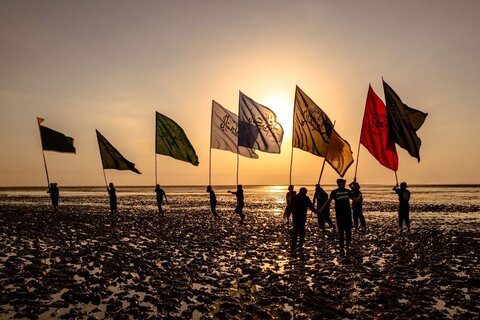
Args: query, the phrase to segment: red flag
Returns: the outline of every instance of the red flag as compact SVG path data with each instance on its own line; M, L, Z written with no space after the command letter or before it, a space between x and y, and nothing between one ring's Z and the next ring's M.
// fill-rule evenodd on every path
M367 96L363 121L360 142L382 165L394 171L398 171L398 157L394 141L391 138L389 134L386 107L382 100L378 97L369 85L368 95Z

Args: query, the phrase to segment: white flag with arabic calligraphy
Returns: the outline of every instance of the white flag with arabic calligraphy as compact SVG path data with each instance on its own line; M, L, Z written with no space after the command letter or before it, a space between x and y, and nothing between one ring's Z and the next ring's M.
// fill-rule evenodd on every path
M224 108L220 104L213 100L212 103L211 136L211 148L229 151L237 154L238 128L238 116L234 113ZM253 149L240 146L238 149L238 154L245 157L258 159L258 156Z
M240 92L239 103L239 122L238 145L270 153L280 153L281 149L281 145L284 133L283 126L278 122L276 114L270 109L256 102L247 96Z

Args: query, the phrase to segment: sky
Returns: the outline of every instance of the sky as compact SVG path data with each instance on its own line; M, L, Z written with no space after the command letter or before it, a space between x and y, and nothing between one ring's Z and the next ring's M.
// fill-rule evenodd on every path
M44 125L74 138L77 155L45 152L51 180L62 186L80 186L103 185L104 181L95 130L99 130L126 158L135 163L142 175L126 171L106 170L107 179L119 185L154 185L154 111L165 114L182 126L196 150L200 163L199 167L163 156L157 156L158 180L163 185L200 185L208 183L211 99L237 114L239 90L276 112L285 130L281 154L259 153L260 159L240 158L239 182L243 184L287 185L289 180L293 102L296 84L309 95L336 124L335 129L351 144L355 159L369 82L380 98L384 99L381 78L385 79L405 103L430 114L418 134L422 140L420 164L399 147L398 179L413 184L459 184L480 183L478 130L480 103L477 95L480 88L480 1L283 1L279 0L231 1L15 1L0 1L0 186L41 186L47 184L36 117L45 117ZM381 165L361 146L358 161L358 181L371 184L395 184L395 174ZM293 185L316 184L323 160L301 150L293 149ZM212 150L212 184L235 184L236 155L226 151ZM321 183L334 184L338 176L327 164ZM355 163L344 176L350 181L354 175Z

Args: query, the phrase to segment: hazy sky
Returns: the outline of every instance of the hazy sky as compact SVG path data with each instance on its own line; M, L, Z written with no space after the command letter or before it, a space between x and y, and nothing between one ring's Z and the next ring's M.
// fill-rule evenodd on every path
M158 111L172 118L184 128L200 159L199 167L158 155L159 181L163 184L207 184L208 166L211 99L238 113L238 90L277 112L286 131L281 155L261 154L258 160L242 158L240 162L240 184L288 184L291 143L291 122L295 85L299 85L336 123L336 130L349 141L356 157L368 83L383 100L382 75L406 104L430 114L418 133L423 141L420 164L399 148L399 179L414 183L480 183L478 130L480 117L479 91L480 87L480 1L201 1L5 1L0 1L0 186L46 184L36 116L46 118L45 125L75 138L77 155L46 152L51 179L62 185L103 185L103 178L95 132L96 128L144 174L107 170L108 179L119 185L141 185L154 183L154 112ZM293 181L295 185L316 183L323 160L295 148L294 155ZM360 153L358 178L364 183L394 183L394 173L381 166L362 146ZM212 150L212 184L235 184L236 155L229 152ZM333 184L338 175L327 166L322 182ZM352 179L354 171L353 165L345 177Z

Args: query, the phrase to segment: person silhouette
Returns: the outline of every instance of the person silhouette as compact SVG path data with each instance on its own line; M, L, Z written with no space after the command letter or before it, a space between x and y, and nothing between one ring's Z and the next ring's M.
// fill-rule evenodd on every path
M240 216L240 223L243 223L245 215L243 214L244 200L243 186L242 185L238 185L237 187L237 191L232 191L228 190L228 193L230 193L236 196L237 203L235 208L234 212Z
M155 192L156 194L156 199L159 212L159 215L164 215L164 212L162 206L164 198L165 198L165 203L168 204L167 197L165 191L161 188L159 184L156 184Z
M215 193L211 185L208 185L206 190L209 194L210 201L210 205L211 211L214 216L215 220L219 219L221 217L217 214L216 209L217 202Z
M316 205L318 224L322 231L325 231L325 222L333 229L333 233L336 233L336 228L330 216L330 208L328 207L322 211L320 210L323 206L328 200L329 196L320 185L316 183L314 196L313 201L313 205L317 204Z
M305 236L305 226L307 219L307 210L309 209L315 212L315 208L309 197L307 195L307 188L303 187L299 189L299 193L292 198L291 206L292 214L293 227L292 234L292 250L296 250L297 239L299 236L299 248L302 249L304 244Z
M332 191L327 201L321 209L322 213L329 205L333 199L335 202L335 207L337 227L339 235L340 252L344 254L344 249L349 250L351 242L352 215L350 201L353 197L353 193L349 190L345 188L346 180L341 178L337 180L337 184L338 188Z
M354 180L349 186L353 194L352 205L353 217L355 230L358 230L358 226L359 220L361 225L364 232L366 231L366 222L363 213L363 196L361 191L360 190L360 186L358 182L357 182L355 178Z
M284 211L284 217L286 220L287 225L289 224L290 216L292 212L291 209L291 202L293 198L297 193L294 189L294 186L289 184L288 191L286 194L286 207Z
M50 195L52 206L55 211L58 210L59 198L59 188L57 187L57 183L50 183L47 193L51 194Z
M116 214L117 212L117 200L116 189L113 183L109 183L109 185L107 188L108 193L109 195L110 209L112 214Z
M408 232L410 231L409 207L410 196L411 194L407 187L408 187L406 182L401 182L400 187L398 187L398 183L392 190L397 193L399 199L398 214L398 220L400 232L403 232L403 223L404 221Z

